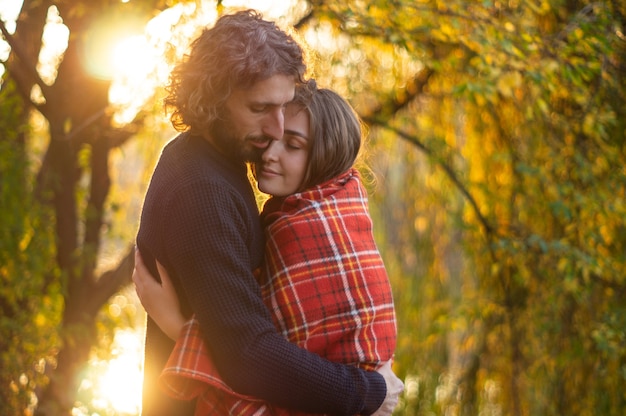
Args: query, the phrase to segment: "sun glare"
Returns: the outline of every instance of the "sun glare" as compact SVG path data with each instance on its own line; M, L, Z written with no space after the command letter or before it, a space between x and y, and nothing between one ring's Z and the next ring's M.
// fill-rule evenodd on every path
M186 50L191 39L197 34L198 28L205 26L217 18L215 9L208 7L207 2L178 4L164 11L149 21L145 27L143 34L129 36L125 38L118 39L112 47L108 63L112 79L109 95L110 104L115 108L114 122L118 124L125 124L133 120L138 110L145 106L146 102L151 98L158 87L165 85L171 69L171 64L165 58L166 54L172 51L178 56L182 55Z
M97 399L97 407L105 409L112 409L119 415L135 415L140 414L143 377L142 368L143 345L142 339L138 333L133 331L120 331L115 336L114 347L114 357L107 362L103 372L99 377L94 386L94 395Z
M15 30L16 20L22 6L22 1L4 2L0 2L0 18L4 23L6 28L9 33L13 34ZM3 37L0 37L0 61L6 61L8 57L10 50L8 43L4 41ZM0 77L4 71L4 66L0 64Z
M148 49L148 43L144 36L133 36L120 41L113 47L112 56L112 68L115 73L123 73L132 77L139 77L144 76L149 72L148 68L156 65L156 57L152 55Z
M110 104L115 107L114 121L118 124L124 124L130 122L135 116L137 112L153 94L156 87L164 81L163 66L166 66L162 58L144 35L135 35L119 41L113 46L111 54L111 69L113 73L113 78L109 93Z
M38 72L44 82L49 85L52 85L57 75L57 69L61 61L61 57L68 45L69 33L69 29L65 26L57 8L55 6L51 6L48 11L42 39L42 46L39 56L39 61L37 67Z

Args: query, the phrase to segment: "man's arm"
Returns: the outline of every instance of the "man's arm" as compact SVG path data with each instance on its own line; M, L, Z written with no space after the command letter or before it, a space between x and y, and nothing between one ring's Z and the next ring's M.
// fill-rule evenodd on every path
M224 190L204 187L179 193L168 227L167 268L179 278L192 309L195 313L211 355L224 380L236 391L263 399L279 406L315 413L346 414L370 414L379 408L386 395L385 380L377 373L364 371L351 366L331 362L290 343L277 332L260 295L260 289L252 273L246 227L250 227L245 216L236 214L245 211L235 195L224 195Z

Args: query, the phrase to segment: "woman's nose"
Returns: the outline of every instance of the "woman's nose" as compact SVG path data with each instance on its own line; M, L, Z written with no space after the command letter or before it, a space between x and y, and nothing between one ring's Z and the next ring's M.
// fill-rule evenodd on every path
M278 152L277 153L279 140L271 140L262 155L262 160L266 162L271 161L276 161Z

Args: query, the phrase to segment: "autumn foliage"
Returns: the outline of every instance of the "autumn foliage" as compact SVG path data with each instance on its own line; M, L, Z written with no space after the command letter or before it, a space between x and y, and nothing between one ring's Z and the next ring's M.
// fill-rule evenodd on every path
M293 25L311 51L310 72L321 86L330 87L348 98L367 125L370 197L376 236L392 281L398 314L399 338L394 370L406 381L406 391L396 413L410 415L622 415L626 410L626 75L626 5L618 1L358 1L296 2L281 24ZM151 101L132 123L115 125L107 108L110 83L87 72L79 56L90 27L108 7L148 19L167 7L164 2L25 1L13 33L2 23L3 37L10 46L0 91L0 234L0 407L15 415L36 409L42 415L68 415L75 404L81 374L91 353L121 323L102 313L110 299L129 282L134 228L139 218L119 215L142 198L141 192L124 193L112 162L114 154L136 151L133 142L148 147L150 134L158 125ZM54 5L71 35L53 81L43 80L36 67L46 15ZM114 263L103 268L103 252L113 252ZM145 188L146 173L136 178ZM217 1L217 13L226 11Z

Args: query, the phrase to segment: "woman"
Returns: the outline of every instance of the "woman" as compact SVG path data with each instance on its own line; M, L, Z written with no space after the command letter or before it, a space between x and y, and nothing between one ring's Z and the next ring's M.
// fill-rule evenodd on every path
M337 94L327 89L318 89L313 82L297 91L295 100L287 106L285 117L285 133L283 138L270 142L255 170L259 190L273 196L265 204L261 217L266 236L265 267L257 274L265 303L272 313L276 326L289 341L330 360L374 370L392 359L396 340L395 314L391 290L386 272L373 238L365 191L354 165L360 150L362 133L360 120L348 103ZM200 397L196 414L230 414L245 415L294 413L233 392L217 373L204 347L195 321L184 324L185 318L179 313L162 314L164 303L174 302L173 311L178 309L172 294L149 296L160 288L143 268L139 258L138 269L134 276L139 294L148 312L169 336L178 339L177 345L161 377L162 385L168 393L180 398ZM167 273L160 269L166 293L168 289ZM151 304L160 304L153 317ZM144 283L154 287L144 291Z

